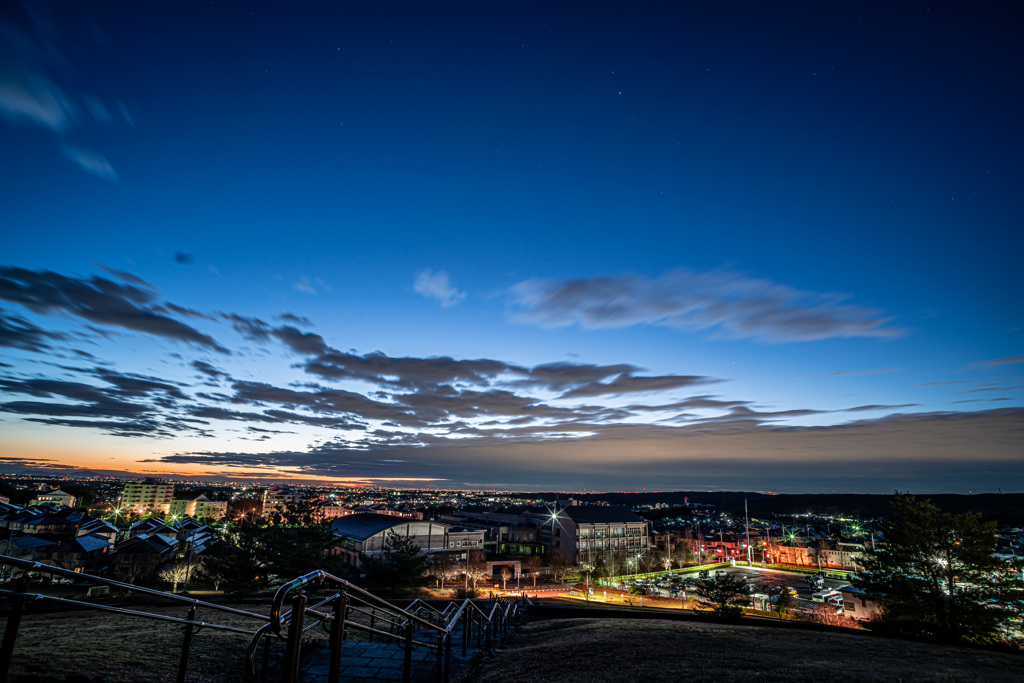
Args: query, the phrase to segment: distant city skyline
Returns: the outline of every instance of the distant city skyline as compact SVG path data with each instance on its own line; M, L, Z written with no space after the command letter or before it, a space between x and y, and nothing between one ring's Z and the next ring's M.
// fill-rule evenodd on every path
M650 4L639 7L582 3L254 3L179 6L87 1L70 6L25 1L0 8L0 172L4 245L0 255L0 471L98 473L512 490L754 490L851 493L1024 491L1023 132L1016 119L1024 93L1024 55L1015 3L936 7L926 3Z

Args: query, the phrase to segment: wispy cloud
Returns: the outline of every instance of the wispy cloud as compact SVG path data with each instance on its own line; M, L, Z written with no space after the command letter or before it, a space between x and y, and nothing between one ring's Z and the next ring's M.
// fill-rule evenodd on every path
M768 342L788 342L857 337L894 338L905 333L878 311L848 303L849 295L807 292L764 279L758 279L727 271L696 272L678 269L655 278L630 275L566 280L534 279L521 282L510 289L511 321L545 327L563 327L577 324L586 329L619 328L641 325L659 325L682 330L709 330L715 335L733 339L750 338Z
M110 125L114 120L109 107L94 95L74 95L66 84L61 85L62 77L75 70L59 46L59 35L46 4L25 2L13 12L7 13L0 25L0 119L12 124L38 126L58 135L65 135L91 121ZM109 161L98 151L66 143L58 145L65 157L90 174L108 181L117 181L117 175ZM127 110L119 103L123 116L131 123Z
M117 175L109 161L101 154L96 151L73 145L61 145L61 151L66 157L89 173L101 179L113 182L118 180Z
M458 290L451 282L448 273L443 271L434 272L428 269L422 271L417 275L414 285L414 291L422 296L439 301L442 307L447 308L454 306L466 297L466 292Z
M847 376L858 376L893 373L899 370L896 368L881 368L879 369L852 371L839 371L830 373L826 376L834 377Z
M330 287L320 278L311 278L303 274L293 285L293 289L300 292L315 295L322 291L327 292L331 291Z
M1024 355L1013 355L980 362L972 364L969 368L998 368L1009 365L1024 363Z

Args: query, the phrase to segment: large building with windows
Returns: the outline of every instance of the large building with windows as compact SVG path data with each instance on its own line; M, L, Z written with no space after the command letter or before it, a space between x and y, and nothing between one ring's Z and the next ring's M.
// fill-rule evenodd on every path
M119 504L122 509L131 509L138 512L169 512L174 493L174 484L154 479L147 479L140 483L130 483L125 485Z
M473 549L484 549L484 530L456 527L438 522L416 520L374 513L360 513L336 518L330 527L339 539L337 553L343 555L347 564L358 566L362 555L381 555L386 547L388 536L393 532L410 539L429 556L439 553L451 554L454 560L464 559L467 552Z
M594 563L600 558L607 562L614 559L626 569L630 557L641 556L651 548L648 523L624 506L580 506L573 500L557 502L553 507L490 508L474 507L455 511L444 520L454 523L467 523L483 527L487 530L487 547L498 555L517 556L544 553L551 559L558 555L572 565L582 562Z
M634 513L628 508L620 506L579 506L571 505L557 509L553 512L550 524L545 524L541 529L541 539L547 538L552 553L562 555L570 564L593 563L599 558L615 557L625 561L628 568L631 558L635 562L650 549L648 522Z
M168 511L171 516L182 517L187 516L196 519L205 519L220 520L227 516L227 501L212 501L203 494L194 494L185 497L172 499Z
M58 488L39 495L28 505L40 505L46 503L51 503L64 506L74 507L76 501L76 497L70 494L65 492Z

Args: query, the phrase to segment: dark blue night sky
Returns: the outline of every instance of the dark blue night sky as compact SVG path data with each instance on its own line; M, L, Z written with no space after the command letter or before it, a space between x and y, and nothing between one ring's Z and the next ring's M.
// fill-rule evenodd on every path
M663 2L659 3L402 2L11 3L0 9L0 225L0 467L9 471L67 469L464 487L595 489L647 488L890 491L1020 490L1024 483L1023 128L1024 12L1018 3Z

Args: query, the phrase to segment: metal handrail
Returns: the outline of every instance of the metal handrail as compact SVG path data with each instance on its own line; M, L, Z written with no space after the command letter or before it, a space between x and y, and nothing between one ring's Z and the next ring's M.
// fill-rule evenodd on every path
M256 630L245 629L208 622L185 619L141 611L59 597L42 594L12 591L0 588L0 598L20 598L35 601L35 600L53 602L132 616L139 616L167 622L238 633L249 635L255 634Z
M428 629L443 630L424 619L395 606L344 579L337 577L322 570L314 570L280 587L276 593L272 604L270 620L274 634L280 636L282 617L281 609L285 599L290 592L317 580L326 580L344 587L347 592L358 594L363 600L404 616L408 621L418 623Z
M35 561L31 561L4 555L0 555L0 564L7 564L28 571L42 571L48 573L78 580L86 580L90 582L168 599L186 604L205 607L238 615L250 617L265 621L266 616L192 598L125 583L114 580L43 564Z
M13 656L13 652L25 604L32 602L47 602L184 625L185 633L178 665L177 682L184 683L192 637L201 628L255 636L264 628L254 630L194 619L197 607L258 620L266 625L268 618L264 615L122 582L10 556L0 555L0 565L7 565L23 571L17 579L17 590L0 589L0 599L11 600L11 612L8 617L0 653L0 680L6 679ZM148 595L189 606L188 618L183 618L45 594L29 592L29 571L70 578L76 581L116 588L132 593Z

